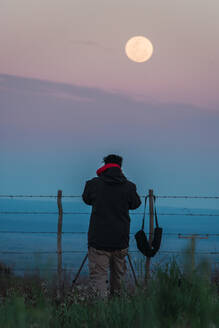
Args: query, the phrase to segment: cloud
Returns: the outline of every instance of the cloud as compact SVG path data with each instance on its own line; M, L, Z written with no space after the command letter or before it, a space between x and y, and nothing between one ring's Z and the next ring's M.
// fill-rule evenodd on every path
M48 81L22 77L1 74L0 77L0 91L4 92L9 92L12 94L25 94L42 96L45 95L54 97L59 98L71 99L75 101L86 102L93 101L90 97L82 94L82 93L77 92L77 85L73 88L69 88L70 85L62 83L55 83Z
M103 143L108 144L115 143L130 147L149 148L165 153L186 148L190 150L194 149L215 148L219 146L219 113L200 110L199 108L186 104L172 104L148 103L135 99L128 95L84 86L73 85L65 83L59 83L30 78L6 75L0 75L0 142L7 144L12 142L41 142L43 146L56 142L64 145L75 144L85 144L90 143L94 146Z
M107 92L101 89L85 86L76 85L72 84L55 82L50 81L24 77L4 74L0 74L0 90L4 91L9 91L12 93L25 93L39 95L50 95L55 97L59 94L63 96L65 94L67 99L72 97L73 101L75 98L87 101L87 100L91 100L98 99L104 97L118 94L118 97L127 97L125 96L119 95L119 93L113 92Z
M103 45L95 41L87 40L88 41L80 40L73 40L72 43L73 44L81 46L94 47L96 47L104 50L111 51L112 51L112 48L106 47Z

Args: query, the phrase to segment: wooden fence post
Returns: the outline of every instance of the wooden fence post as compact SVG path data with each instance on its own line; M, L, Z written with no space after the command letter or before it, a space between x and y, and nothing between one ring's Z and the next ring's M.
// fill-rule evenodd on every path
M150 246L152 245L154 230L154 199L153 190L149 190L149 212L150 216L149 225L149 242ZM146 282L147 282L150 276L150 262L151 258L149 257L147 257L146 262L146 271L145 278Z
M181 236L179 233L178 238L191 239L191 265L192 271L195 270L195 255L196 243L196 239L208 239L208 235L202 236L194 234L185 236Z
M58 276L57 293L57 298L60 299L62 294L62 226L63 218L62 199L62 190L58 190L57 198L58 212L58 218L57 237L57 272Z

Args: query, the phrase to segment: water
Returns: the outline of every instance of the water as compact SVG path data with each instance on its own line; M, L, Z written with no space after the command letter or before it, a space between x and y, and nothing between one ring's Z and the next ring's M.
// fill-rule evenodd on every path
M21 212L48 212L51 214L0 214L0 261L8 265L13 267L18 274L22 274L26 271L30 271L37 267L46 270L56 271L57 267L57 254L55 253L57 249L57 219L58 219L56 199L49 200L11 199L2 199L0 201L0 211ZM160 263L166 260L171 256L180 256L179 252L186 247L188 241L185 234L200 234L200 237L205 237L205 239L196 238L196 252L219 252L219 235L207 236L205 234L219 234L219 209L188 208L160 206L159 201L157 207L159 224L163 229L163 234L162 244L159 252L152 260L153 263ZM91 207L84 204L80 198L74 198L74 199L62 201L64 212L85 212L85 214L64 214L63 219L63 233L62 238L63 260L63 266L74 274L77 270L87 251L87 233L89 222ZM130 211L131 223L130 245L129 250L134 262L142 257L137 250L134 235L141 227L143 209L144 205L142 201L142 205L136 211ZM197 254L196 257L199 258L207 255L210 260L215 264L218 260L218 254ZM146 214L146 232L148 232L149 222L149 218ZM82 270L87 271L87 264ZM197 216L190 216L187 214L194 214ZM213 216L208 216L204 214L210 214ZM184 234L180 237L178 233Z

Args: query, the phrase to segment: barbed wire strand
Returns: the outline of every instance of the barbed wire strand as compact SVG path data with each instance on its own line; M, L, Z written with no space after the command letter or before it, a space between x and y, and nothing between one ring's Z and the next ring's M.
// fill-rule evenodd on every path
M25 215L56 215L60 214L58 212L44 211L0 211L0 215L18 215L16 214ZM219 213L158 213L160 212L156 213L161 216L216 216L214 217L219 216ZM89 215L92 213L90 212L63 212L64 215ZM130 215L142 215L145 213L141 212L136 212L138 213L130 213ZM149 211L145 214L149 215Z
M0 234L57 234L57 231L0 231ZM205 237L212 236L219 236L219 232L218 234L216 233L179 233L181 232L175 233L177 232L167 233L163 232L163 235L167 235L186 236L190 235L195 236L207 236ZM87 232L85 231L78 231L80 232L74 231L65 231L61 233L64 234L87 234ZM136 233L132 233L131 231L130 235L134 235Z
M0 195L0 198L57 198L57 195ZM83 196L77 195L62 195L62 198L80 198Z
M176 199L219 199L219 196L209 196L187 195L157 195L156 198L163 198L163 199L167 198ZM5 194L1 195L0 194L0 198L57 198L57 195L14 195ZM62 198L80 198L83 196L79 195L62 195ZM141 198L143 198L146 196L144 195L140 195Z
M188 195L179 196L181 195L177 196L165 196L157 195L156 198L164 199L168 198L175 199L219 199L219 196L186 196Z
M198 251L194 252L175 250L162 250L164 251L159 251L160 254L164 253L166 254L170 253L174 253L198 254L205 254L218 255L219 253L219 252L215 251ZM30 254L28 255L35 254L57 254L60 252L54 251L33 251L28 252L10 251L0 251L0 254L12 254L16 255L21 254ZM86 250L84 251L76 250L74 251L62 251L62 254L83 254L87 252ZM129 253L138 253L139 251L130 250Z

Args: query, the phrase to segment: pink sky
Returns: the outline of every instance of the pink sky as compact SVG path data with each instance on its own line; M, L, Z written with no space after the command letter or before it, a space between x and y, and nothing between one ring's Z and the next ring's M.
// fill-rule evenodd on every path
M142 0L135 0L105 1L93 0L92 4L86 0L64 1L52 0L1 0L0 19L1 24L0 33L0 73L36 78L85 86L92 86L109 90L118 90L151 102L184 103L197 105L206 108L218 109L219 100L218 90L219 80L219 50L218 37L219 23L218 19L219 5L218 1L211 0L207 1L193 0L175 1L171 0L147 2ZM148 62L140 64L131 62L125 55L124 48L126 41L134 35L143 35L149 38L154 46L154 55Z
M158 193L217 194L219 182L218 168L219 164L219 91L219 45L218 40L219 22L218 18L219 2L215 0L158 0L154 1L134 0L112 0L108 1L92 0L1 0L0 9L0 147L2 158L0 174L1 193L53 192L61 188L66 192L80 194L85 180L93 177L104 156L110 153L117 153L124 157L124 172L137 183L140 194L152 187ZM126 41L134 35L143 35L151 40L154 46L154 54L148 62L140 64L132 62L126 57L124 49Z

